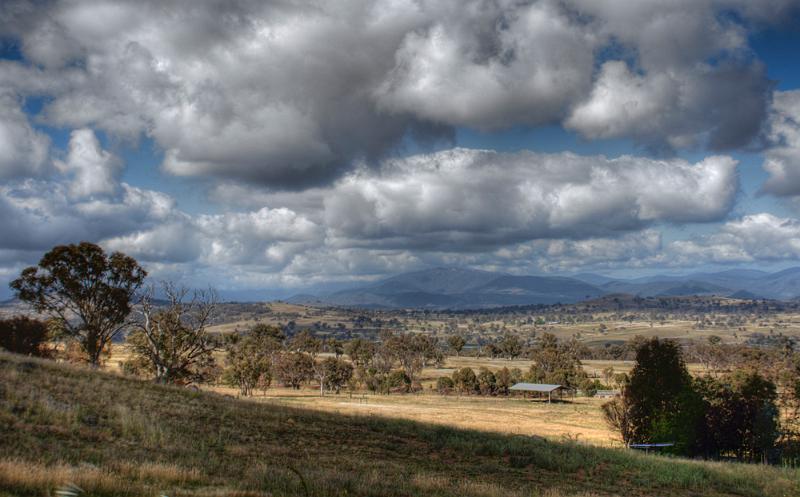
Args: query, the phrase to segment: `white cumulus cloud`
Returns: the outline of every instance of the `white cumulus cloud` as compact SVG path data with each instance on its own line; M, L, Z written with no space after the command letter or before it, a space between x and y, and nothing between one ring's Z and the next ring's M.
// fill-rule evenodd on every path
M738 186L735 161L728 157L714 155L694 165L682 160L656 160L627 156L611 160L601 156L580 156L572 154L502 153L481 150L456 149L448 151L387 161L380 173L366 170L344 177L325 197L325 225L334 241L359 245L441 247L454 251L479 249L494 245L543 238L583 238L637 230L658 222L705 222L722 219L731 208Z
M119 187L117 178L122 173L122 164L120 160L108 151L103 150L94 132L90 129L84 128L72 131L69 146L69 150L66 161L56 161L54 166L69 178L69 189L72 196L77 197L89 197L97 195L114 195Z
M11 92L0 89L0 180L5 179L28 176L38 176L44 173L48 165L50 140L45 134L34 129L31 125L26 114L22 110L20 100Z

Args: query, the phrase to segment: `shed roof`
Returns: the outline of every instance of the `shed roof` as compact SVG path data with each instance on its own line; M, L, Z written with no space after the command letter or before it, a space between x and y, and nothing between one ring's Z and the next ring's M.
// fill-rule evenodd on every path
M565 388L562 385L552 384L520 383L517 383L510 388L511 390L524 391L545 392L545 393L554 391L558 389Z

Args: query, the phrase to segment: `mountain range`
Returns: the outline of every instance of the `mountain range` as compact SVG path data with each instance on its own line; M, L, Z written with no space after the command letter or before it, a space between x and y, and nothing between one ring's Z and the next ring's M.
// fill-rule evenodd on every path
M583 273L570 276L522 276L455 267L439 267L394 276L369 285L316 295L297 295L287 300L294 303L319 304L351 307L384 308L475 309L508 306L538 304L573 303L611 294L627 294L644 297L685 296L689 295L706 296L712 295L748 299L767 299L788 300L800 296L800 266L773 273L747 269L736 269L718 272L699 272L680 276L660 275L628 279L613 278L597 274Z

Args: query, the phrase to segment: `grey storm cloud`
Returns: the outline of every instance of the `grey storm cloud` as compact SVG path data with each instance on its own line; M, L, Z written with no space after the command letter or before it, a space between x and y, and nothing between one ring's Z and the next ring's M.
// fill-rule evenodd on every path
M57 244L77 242L83 240L98 240L154 226L170 216L174 208L174 200L161 193L141 189L125 184L119 185L119 195L114 198L94 198L76 199L66 187L59 183L42 180L27 180L0 185L0 232L13 235L3 237L2 248L40 252Z
M762 188L764 192L785 197L795 197L800 196L800 91L794 91L776 92L767 128L767 136L768 146L765 151L764 169L768 172L769 176Z
M145 135L164 151L163 169L175 175L209 175L279 188L299 189L334 182L358 163L375 164L409 140L425 144L453 139L454 128L499 129L518 125L563 124L590 138L627 137L654 148L670 149L705 144L716 150L745 146L758 132L769 104L770 85L748 46L746 25L776 21L796 2L771 0L768 9L758 9L742 0L642 1L543 0L535 2L467 0L236 2L182 2L103 0L64 2L9 1L4 3L0 28L5 39L18 39L25 60L0 63L0 86L23 96L44 96L48 102L38 118L49 124L71 128L93 127L134 142ZM5 133L28 134L27 145L38 152L45 145L18 119ZM20 170L18 161L2 170Z

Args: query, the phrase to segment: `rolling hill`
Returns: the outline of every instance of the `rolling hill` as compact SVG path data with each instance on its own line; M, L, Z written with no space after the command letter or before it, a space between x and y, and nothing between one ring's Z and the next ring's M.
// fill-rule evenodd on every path
M788 300L800 297L800 268L792 268L772 273L747 269L735 269L718 272L694 273L686 275L661 275L630 279L615 279L598 284L600 289L609 293L624 293L644 297L655 296L716 295L742 298ZM577 275L576 278L598 283L597 275Z
M320 304L352 307L383 308L475 309L534 304L574 303L610 294L627 294L643 297L704 296L728 296L737 298L790 300L800 296L800 268L793 268L774 273L745 269L735 269L718 272L694 273L686 275L659 275L628 279L619 279L584 272L573 276L522 276L453 267L441 267L398 275L366 286L315 295L303 294L288 299L291 303Z
M552 497L626 495L649 496L784 496L800 494L799 471L756 465L713 463L675 459L519 435L504 435L408 421L328 413L231 398L211 393L157 385L146 381L0 352L0 496L71 495L56 492L74 484L72 496L155 496L160 495L250 497L285 496L441 496L510 497L540 495Z
M484 308L513 305L572 303L606 293L595 286L573 278L534 276L514 276L502 273L447 267L407 273L386 279L368 286L311 297L305 295L292 298L289 302L300 303L322 302L330 305L383 308L414 308L451 309Z

